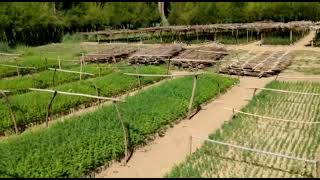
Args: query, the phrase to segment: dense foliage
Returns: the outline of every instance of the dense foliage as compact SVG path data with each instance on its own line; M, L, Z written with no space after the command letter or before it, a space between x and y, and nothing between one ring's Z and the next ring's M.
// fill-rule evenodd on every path
M124 75L123 72L115 72L104 76L68 83L67 83L54 87L49 88L51 89L70 92L96 95L96 86L98 89L100 96L110 97L118 95L138 87L139 83L136 77ZM13 106L16 113L16 120L19 127L23 129L27 125L31 123L36 123L43 122L45 119L47 111L47 106L52 96L52 93L40 92L31 92L27 93L8 97ZM53 103L51 114L54 115L60 113L68 112L72 108L74 108L84 104L97 101L98 100L85 97L62 95L58 94ZM4 99L0 99L0 133L3 133L6 129L11 130L13 127L13 123ZM165 74L165 68L161 66L145 66L140 68L138 72L142 73L161 74ZM141 84L145 85L161 79L161 77L146 77L141 79ZM125 72L135 72L134 68L125 70Z
M80 177L109 161L121 157L124 153L122 129L114 106L106 106L94 112L90 113L61 122L54 124L47 129L27 132L17 137L13 137L0 142L0 177ZM129 130L129 142L133 146L143 143L147 136L156 132L162 127L182 117L187 113L189 100L191 95L192 77L184 77L178 79L172 80L142 92L134 96L126 98L126 102L119 104L119 109ZM194 107L210 99L234 84L237 80L217 75L209 74L207 75L200 75L197 88Z
M8 42L11 45L22 43L30 45L35 45L61 41L64 34L85 31L102 30L108 28L135 28L155 26L161 22L160 15L157 8L157 2L69 2L0 2L0 41ZM304 20L318 21L320 18L320 2L233 2L174 2L164 7L169 7L166 11L170 25L191 24L203 24L220 23L243 22L248 22L268 20L285 22L289 21Z

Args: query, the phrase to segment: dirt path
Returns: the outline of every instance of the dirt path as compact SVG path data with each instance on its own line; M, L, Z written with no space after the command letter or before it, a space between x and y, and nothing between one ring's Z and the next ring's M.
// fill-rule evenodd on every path
M296 43L293 45L296 47L306 47L304 46L310 44L310 43L316 35L316 31L315 30L311 30L313 31L309 31L311 32Z
M252 77L241 77L239 85L235 86L227 92L208 104L204 106L202 110L190 120L183 120L172 128L168 129L165 136L157 139L150 144L136 151L126 166L123 166L118 163L114 163L107 169L96 176L97 177L161 177L171 169L174 164L181 162L185 159L189 152L189 139L190 135L193 135L202 137L206 137L221 126L223 122L228 120L232 117L232 112L222 109L225 107L233 107L239 109L248 103L246 99L250 99L252 95L252 91L244 88L249 87L263 87L274 78L260 79ZM193 143L193 151L197 148L201 146L202 142L196 139Z

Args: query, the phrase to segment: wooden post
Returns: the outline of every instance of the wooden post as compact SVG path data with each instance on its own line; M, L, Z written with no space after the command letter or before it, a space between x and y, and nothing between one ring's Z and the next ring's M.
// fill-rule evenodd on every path
M197 42L199 42L198 32L199 31L195 30L197 39Z
M250 31L246 30L247 36L247 44L249 41L249 32Z
M141 35L142 33L139 34L140 42L142 45L142 39Z
M232 109L233 117L235 116L235 112L234 108Z
M79 76L80 80L82 80L82 76L83 66L83 61L81 59L81 63L79 64L81 64L80 69L80 75Z
M47 109L46 120L46 127L48 127L48 123L51 111L52 104L57 94L57 91L55 91L50 101L49 102Z
M190 116L193 102L194 100L195 93L197 81L197 75L194 75L193 82L192 92L189 104L188 111L188 118Z
M239 44L238 39L238 28L236 31L236 43Z
M160 42L162 43L163 42L162 37L162 31L160 31Z
M292 29L290 29L290 45L292 45Z
M0 92L4 98L6 102L8 108L10 112L11 118L14 125L15 133L17 134L19 133L16 121L16 116L14 112L11 104L9 100L9 99L5 93L6 92L1 91Z
M58 58L59 69L61 69L61 60L59 55Z
M190 136L189 141L189 155L193 154L192 153L192 136Z
M253 97L255 96L257 89L258 88L254 88Z
M214 42L216 42L217 38L217 29L215 29L214 34Z
M167 75L169 75L170 65L171 60L169 59L167 63Z
M128 157L128 137L129 139L127 132L128 132L126 127L124 123L119 110L116 102L114 100L114 103L118 116L120 122L122 127L124 139L125 156L125 161L123 161L123 165L125 165L127 163Z
M319 178L320 176L320 163L319 159L316 163L316 177Z
M56 70L55 68L52 80L52 85L55 86L55 80Z

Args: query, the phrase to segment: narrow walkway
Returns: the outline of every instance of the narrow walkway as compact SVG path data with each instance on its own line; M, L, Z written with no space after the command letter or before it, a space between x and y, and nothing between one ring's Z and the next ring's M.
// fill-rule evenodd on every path
M222 109L225 107L232 107L239 109L248 103L247 99L251 99L253 92L245 87L263 87L274 78L260 79L252 77L240 77L240 83L213 101L204 106L202 110L190 120L183 120L172 128L168 129L165 136L157 139L150 144L136 151L126 166L123 166L119 163L115 163L95 177L163 177L174 165L183 161L189 153L189 139L190 135L193 135L202 137L206 137L221 126L224 122L229 120L232 116L232 112ZM200 147L203 142L198 140L193 140L193 152L196 148Z
M294 44L296 48L297 47L302 47L302 48L309 44L310 44L310 43L316 35L316 31L312 30L311 30L308 35L307 35L300 40L296 43Z

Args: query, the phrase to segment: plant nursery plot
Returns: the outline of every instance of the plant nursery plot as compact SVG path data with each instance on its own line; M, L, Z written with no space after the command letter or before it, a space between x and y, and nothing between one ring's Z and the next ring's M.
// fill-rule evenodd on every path
M87 174L96 168L112 160L122 157L124 153L123 136L121 125L114 105L103 107L96 111L62 122L57 122L48 128L24 133L18 136L5 139L0 142L0 177L80 177ZM170 123L184 117L188 111L188 106L191 95L193 81L193 77L189 76L175 79L141 92L134 96L127 97L125 103L118 104L118 108L124 122L128 129L129 143L129 147L134 147L145 142L146 138ZM193 107L205 102L216 96L236 83L236 79L221 76L214 74L199 75Z
M295 121L297 122L289 122L246 115L238 113L228 122L224 124L222 128L210 135L209 139L246 147L310 160L314 160L318 159L320 140L319 124L313 122L320 122L320 97L311 95L286 93L262 90L242 111L258 115ZM165 177L316 177L315 163L296 160L272 155L253 152L206 141L206 142L182 163L174 167ZM296 82L287 82L273 81L266 86L269 88L311 93L320 93L320 84L316 83Z
M36 88L45 88L57 86L66 83L80 80L80 75L75 73L69 73L51 70L47 70L41 72L28 75L0 79L0 89L10 90L10 94L7 95L12 95L24 93L30 91L27 89L31 87ZM83 66L82 72L94 74L94 76L83 74L81 76L82 79L86 79L100 76L99 75L97 65L93 64ZM101 68L100 75L105 75L109 74L113 71L111 67L109 68ZM81 68L79 67L75 67L73 68L66 68L66 70L75 71L79 72Z
M112 97L126 92L135 88L139 87L139 82L136 77L124 75L123 72L135 72L134 68L112 73L104 76L64 84L50 88L50 89L70 92L97 95L97 90L100 92L98 96ZM9 99L13 107L16 117L17 125L23 130L27 125L40 123L44 121L46 117L47 109L48 104L53 94L44 92L30 92L18 95L10 96ZM85 97L61 95L58 94L53 103L51 111L51 115L67 113L73 108L77 108L81 105L89 105L93 102L98 102L94 99ZM4 99L0 99L0 131L2 134L7 130L12 130L14 125L11 117L10 112ZM138 69L138 73L165 74L165 68L162 66L154 67L156 66L144 66ZM162 77L145 77L141 79L141 85L149 84L162 79ZM95 85L98 89L96 90Z

